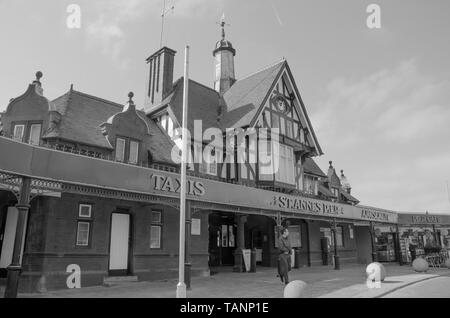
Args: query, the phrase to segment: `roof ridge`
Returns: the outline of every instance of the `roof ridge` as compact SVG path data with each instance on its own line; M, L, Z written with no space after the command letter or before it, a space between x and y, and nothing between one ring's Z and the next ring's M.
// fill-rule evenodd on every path
M284 59L283 57L282 59L274 63L264 67L254 72L248 74L241 78L236 80L236 82L241 81L261 72L273 67L286 61L285 57Z
M70 94L74 93L79 95L97 100L103 102L111 104L113 106L123 108L124 105L102 98L92 95L78 91L74 90L67 91L69 92L67 93Z

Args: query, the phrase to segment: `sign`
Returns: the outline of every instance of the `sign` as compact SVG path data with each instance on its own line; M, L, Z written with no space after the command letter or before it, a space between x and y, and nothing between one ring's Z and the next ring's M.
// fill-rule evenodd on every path
M441 220L442 219L438 216L426 215L415 215L413 216L412 217L412 224L438 224L442 223Z
M124 191L137 194L161 196L171 198L179 198L180 184L180 177L178 173L125 164L83 156L42 147L36 147L0 137L0 148L2 152L0 159L1 170L10 173L30 176L47 180L111 190ZM292 213L291 217L313 216L328 217L339 219L362 220L396 224L398 219L397 214L391 211L368 207L343 204L295 195L281 194L277 192L230 183L195 177L191 176L187 181L187 196L189 200L198 201L203 203L220 204L253 209Z
M250 272L251 254L251 250L249 249L243 249L242 252L243 252L243 256L245 267L247 272Z
M191 235L201 235L201 219L192 218L191 229Z

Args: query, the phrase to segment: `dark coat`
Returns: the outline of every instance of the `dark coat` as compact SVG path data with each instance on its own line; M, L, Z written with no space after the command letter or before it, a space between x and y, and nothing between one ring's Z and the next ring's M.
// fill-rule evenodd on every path
M279 275L283 277L287 277L288 272L291 270L291 257L290 255L291 251L291 247L290 242L288 238L284 239L283 237L280 237L278 241L279 254L278 259L278 271Z

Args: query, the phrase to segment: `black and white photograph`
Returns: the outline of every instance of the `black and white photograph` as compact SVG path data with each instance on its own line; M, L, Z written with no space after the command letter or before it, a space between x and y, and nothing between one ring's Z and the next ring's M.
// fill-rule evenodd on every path
M275 312L275 305L292 304L287 298L450 298L450 0L435 0L0 0L0 298L43 299L104 299L119 298L174 299L169 311L214 316L221 314Z

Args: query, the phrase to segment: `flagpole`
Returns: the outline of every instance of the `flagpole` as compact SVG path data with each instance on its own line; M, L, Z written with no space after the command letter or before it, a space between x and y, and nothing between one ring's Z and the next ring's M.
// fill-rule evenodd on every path
M186 46L185 51L184 78L183 108L182 135L182 150L181 173L180 203L180 225L179 248L179 281L177 287L176 298L186 298L186 287L184 274L185 252L185 239L186 197L186 185L187 181L186 172L186 167L188 147L188 134L186 133L187 125L188 98L189 84L189 46Z

